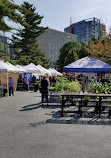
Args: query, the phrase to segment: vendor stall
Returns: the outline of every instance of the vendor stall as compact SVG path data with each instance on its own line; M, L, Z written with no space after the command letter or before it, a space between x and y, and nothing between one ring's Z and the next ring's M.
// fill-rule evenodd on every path
M111 65L109 65L106 63L100 60L95 59L90 57L86 57L84 58L83 58L72 63L66 66L64 66L63 71L64 72L68 72L73 73L77 72L78 73L100 73L111 72Z
M10 63L6 62L5 64L4 62L0 60L0 85L3 87L1 88L7 90L8 93L8 89L9 77L11 76L13 78L14 82L14 90L16 90L17 84L18 79L19 71L15 66Z

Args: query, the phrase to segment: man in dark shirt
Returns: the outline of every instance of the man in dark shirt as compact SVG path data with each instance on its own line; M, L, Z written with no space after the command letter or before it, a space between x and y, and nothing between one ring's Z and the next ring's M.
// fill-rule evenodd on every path
M41 79L41 85L42 99L42 106L45 98L48 106L48 83L47 76L45 76L44 76L42 81Z

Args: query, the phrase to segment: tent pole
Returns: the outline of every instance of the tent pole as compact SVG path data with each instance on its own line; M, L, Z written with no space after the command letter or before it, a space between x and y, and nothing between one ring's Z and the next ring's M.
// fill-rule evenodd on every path
M9 93L8 82L8 71L7 74L7 88L8 100L9 98Z
M28 83L28 92L30 90L29 87L29 80Z
M26 83L28 87L28 92L29 90L29 83L28 74L26 72L27 83Z

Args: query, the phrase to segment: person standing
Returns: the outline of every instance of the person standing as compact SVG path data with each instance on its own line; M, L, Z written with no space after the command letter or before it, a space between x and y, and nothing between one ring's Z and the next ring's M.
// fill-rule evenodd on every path
M81 76L81 82L83 94L85 92L86 84L86 78L82 73Z
M42 100L42 106L45 98L46 101L48 106L48 83L47 76L45 76L44 76L42 81L41 79L41 86Z
M11 76L10 78L9 76L9 96L11 96L11 93L14 97L14 88L13 90L14 86L14 81Z
M55 86L56 80L54 75L53 78L51 80L51 86Z

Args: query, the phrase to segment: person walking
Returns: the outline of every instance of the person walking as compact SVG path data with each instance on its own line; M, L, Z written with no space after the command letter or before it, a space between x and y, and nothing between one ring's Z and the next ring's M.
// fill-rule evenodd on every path
M44 98L46 101L48 106L48 80L46 75L45 77L44 75L43 80L41 80L41 86L42 100L42 106L44 102Z
M9 76L9 96L11 96L11 93L14 97L14 88L13 90L14 85L14 81L11 76L10 78Z

